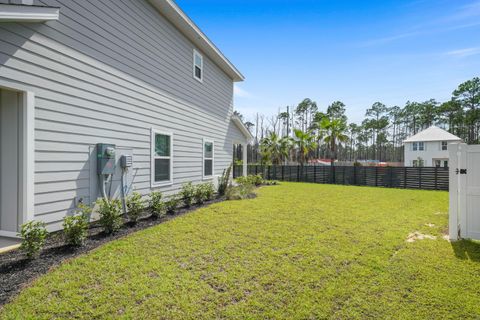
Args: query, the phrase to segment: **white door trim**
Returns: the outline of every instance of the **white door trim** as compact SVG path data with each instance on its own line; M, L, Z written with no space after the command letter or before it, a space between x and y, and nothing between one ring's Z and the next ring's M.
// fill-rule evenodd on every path
M21 161L20 190L20 202L19 211L21 215L21 220L23 224L34 219L34 177L35 173L34 169L35 163L34 156L35 158L35 96L33 92L28 92L23 92L23 97L22 101L23 105L22 120L23 131L22 136Z
M32 91L27 91L21 88L12 87L10 84L4 85L0 84L0 88L7 90L15 91L21 93L21 103L22 109L20 122L22 126L22 130L20 134L21 147L19 149L19 160L18 191L19 195L18 208L18 217L19 225L17 231L20 231L20 225L29 221L34 220L34 186L35 164L35 95ZM17 237L15 233L0 230L0 236Z

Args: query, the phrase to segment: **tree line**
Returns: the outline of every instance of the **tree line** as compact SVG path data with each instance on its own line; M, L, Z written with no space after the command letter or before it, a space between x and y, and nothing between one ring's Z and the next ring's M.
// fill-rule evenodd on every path
M403 162L403 140L433 125L438 126L461 138L468 144L478 144L480 140L480 78L476 77L461 84L453 92L450 101L442 102L432 99L421 102L407 101L404 106L388 106L380 102L376 102L366 110L364 120L360 123L349 122L345 112L347 107L342 101L334 101L322 111L315 101L306 98L296 106L289 106L273 115L267 116L257 113L254 118L244 122L255 138L249 152L249 162L267 163L295 162L303 164L316 159L336 159L343 161L373 160L385 162Z

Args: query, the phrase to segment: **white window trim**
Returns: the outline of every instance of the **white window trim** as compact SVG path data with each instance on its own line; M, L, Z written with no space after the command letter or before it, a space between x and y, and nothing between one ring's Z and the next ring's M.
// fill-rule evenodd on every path
M425 142L419 142L418 145L418 151L424 151L426 150L426 146Z
M165 132L151 127L151 170L150 168L151 174L151 187L153 188L172 185L173 183L173 158L174 154L173 149L173 143L174 137L173 133L169 132ZM170 158L170 180L166 181L156 182L155 179L155 159L166 159ZM155 156L155 135L158 134L170 136L170 157L162 157Z
M448 151L448 141L441 141L440 145L441 151ZM445 145L446 149L443 149L444 145L445 142Z
M209 180L214 178L215 176L215 142L213 139L203 138L202 141L202 174L203 180ZM205 176L205 160L209 160L211 159L212 161L212 175L208 176ZM212 158L206 158L205 155L205 143L212 143Z
M202 54L200 53L195 49L193 51L193 78L202 83L203 83L204 73L204 58ZM195 71L196 63L196 59L195 59L197 55L201 57L201 63L200 67L201 71L201 76L199 79L196 75Z

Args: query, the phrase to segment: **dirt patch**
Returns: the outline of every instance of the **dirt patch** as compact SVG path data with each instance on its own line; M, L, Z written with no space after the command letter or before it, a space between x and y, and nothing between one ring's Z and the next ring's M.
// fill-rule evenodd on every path
M122 238L131 233L151 227L165 222L188 213L197 209L203 207L219 202L224 201L224 199L217 199L198 206L194 206L177 210L176 215L170 215L160 219L154 219L146 212L135 226L130 226L127 222L114 236L108 236L104 235L101 227L96 223L92 223L89 230L89 235L83 247L77 248L73 248L65 245L62 231L50 234L42 251L39 258L31 261L26 258L23 252L16 250L6 253L0 255L0 307L5 304L26 286L39 276L48 272L51 268L59 265L64 261L86 253L108 242Z
M435 240L438 238L435 236L430 235L419 233L421 232L415 231L417 232L410 233L405 241L411 243L419 240L423 240L427 239L431 240Z

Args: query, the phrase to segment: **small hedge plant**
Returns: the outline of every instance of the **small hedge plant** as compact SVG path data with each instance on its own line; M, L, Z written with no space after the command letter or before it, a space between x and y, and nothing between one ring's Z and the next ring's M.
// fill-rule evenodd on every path
M92 210L90 207L84 204L79 204L76 214L77 215L65 217L63 223L63 230L65 237L66 244L72 246L79 246L83 245L88 235L89 220L89 216Z
M249 183L240 183L236 186L231 186L231 187L227 189L226 196L228 200L241 200L251 198L254 196L254 192L255 187L253 184Z
M263 184L265 182L261 175L250 175L246 176L242 176L235 179L237 183L242 184L248 183L253 185L255 186L259 186Z
M145 204L140 193L136 192L133 192L131 196L128 197L126 201L127 213L127 218L128 216L130 222L134 224L137 223L138 219L143 211L145 210Z
M186 207L190 207L193 204L196 192L196 189L191 182L190 182L183 185L181 191L180 190L180 195Z
M156 218L160 218L166 215L167 209L166 205L163 201L163 196L161 192L153 192L150 194L150 198L149 205L151 210L152 216L152 217Z
M197 204L202 204L206 201L212 200L214 196L215 190L213 183L208 183L204 184L196 185L194 197Z
M172 195L165 203L166 209L168 214L174 214L181 200L178 195Z
M21 227L20 235L22 239L21 250L25 252L28 258L31 259L36 258L43 247L45 243L48 233L45 227L44 223L36 221L31 221L24 224Z
M119 230L122 226L123 222L121 214L122 214L121 205L121 201L117 199L108 201L107 199L100 199L96 202L99 206L98 212L100 216L99 223L103 227L104 233L108 234L112 234Z

